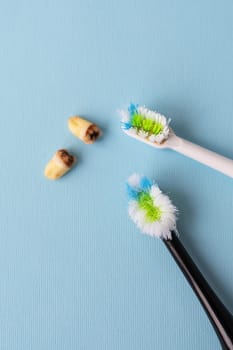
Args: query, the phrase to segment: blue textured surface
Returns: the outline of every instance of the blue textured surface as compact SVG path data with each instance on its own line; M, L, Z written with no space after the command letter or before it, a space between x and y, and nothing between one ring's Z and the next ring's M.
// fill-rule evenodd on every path
M175 350L220 349L217 339L200 305L161 242L141 235L127 216L126 208L125 179L135 171L156 179L161 188L168 193L180 210L179 227L182 240L206 276L229 308L233 309L233 269L232 258L233 236L233 180L170 151L158 151L128 138L120 131L116 110L132 101L154 108L172 118L172 126L179 135L233 158L233 4L231 0L221 1L150 0L140 1L86 1L16 1L0 1L0 103L1 185L0 208L1 212L0 257L0 350L75 350L127 350L156 349ZM43 176L43 168L56 149L66 146L79 156L79 165L59 182L49 182ZM70 134L67 128L67 117L73 114L86 115L104 128L104 136L101 141L92 146L83 145Z

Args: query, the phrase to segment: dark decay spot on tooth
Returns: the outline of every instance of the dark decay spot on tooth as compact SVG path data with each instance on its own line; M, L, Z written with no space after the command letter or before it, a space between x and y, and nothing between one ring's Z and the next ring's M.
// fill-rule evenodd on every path
M62 149L58 151L59 155L62 160L66 165L66 166L71 167L74 162L74 157L68 153L69 152L64 149Z
M91 140L93 140L97 139L97 138L99 134L99 133L95 131L91 134L90 135Z
M96 125L92 124L88 129L86 133L86 140L91 141L95 142L94 141L100 136L100 131Z

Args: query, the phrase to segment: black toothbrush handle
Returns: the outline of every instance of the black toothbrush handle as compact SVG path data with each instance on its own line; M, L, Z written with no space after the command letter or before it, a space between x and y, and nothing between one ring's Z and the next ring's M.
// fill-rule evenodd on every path
M163 241L170 252L194 291L202 305L210 320L222 345L222 349L227 350L233 350L233 316L226 308L214 292L205 279L176 235L175 233L172 233L172 240L167 240L163 239Z

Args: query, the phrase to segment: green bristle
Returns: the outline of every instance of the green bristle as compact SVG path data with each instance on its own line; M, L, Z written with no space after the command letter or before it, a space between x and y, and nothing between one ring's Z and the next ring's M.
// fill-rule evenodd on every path
M153 134L158 135L163 129L163 128L162 124L158 123L156 123L153 119L147 118L142 115L138 114L134 114L132 117L131 122L132 127L136 128L138 130L142 130L149 133L149 134Z
M132 126L138 129L141 129L142 127L143 120L143 116L138 114L134 114L131 120L131 122Z
M160 123L154 123L153 129L150 131L154 134L157 135L162 131L163 127Z
M154 125L154 121L151 119L144 119L142 123L142 129L146 132L151 132L152 129L153 131Z
M160 208L155 206L153 202L153 200L148 192L141 192L139 195L138 199L138 203L140 208L146 211L146 217L149 223L150 222L159 221L161 217L162 213Z

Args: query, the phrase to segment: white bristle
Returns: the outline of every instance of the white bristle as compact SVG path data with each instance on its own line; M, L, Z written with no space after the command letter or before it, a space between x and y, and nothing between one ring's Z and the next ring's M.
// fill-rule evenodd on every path
M131 175L128 179L128 183L131 187L138 188L140 183L141 177L139 174L135 173Z

